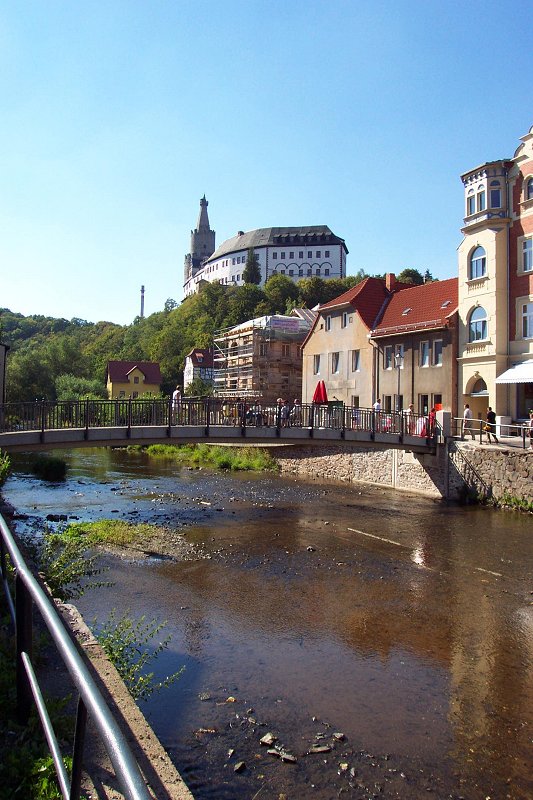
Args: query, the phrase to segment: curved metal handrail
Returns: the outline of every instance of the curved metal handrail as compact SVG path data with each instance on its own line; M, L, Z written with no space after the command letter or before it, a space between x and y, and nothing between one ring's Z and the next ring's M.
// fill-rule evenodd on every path
M0 515L1 572L10 612L17 635L17 703L21 718L28 717L32 696L35 701L56 769L64 800L75 800L79 799L85 723L88 712L91 717L106 749L122 791L128 800L150 800L151 796L135 759L126 740L68 633L60 616L25 562L4 518ZM79 699L74 748L71 786L63 763L56 738L31 663L32 637L32 625L31 616L33 603L37 607L46 626L79 693ZM13 601L8 583L6 553L10 558L16 574L15 601Z

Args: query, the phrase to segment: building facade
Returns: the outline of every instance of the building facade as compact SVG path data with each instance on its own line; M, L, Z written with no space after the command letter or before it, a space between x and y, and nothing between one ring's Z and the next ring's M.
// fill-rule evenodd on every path
M235 399L242 398L259 399L262 403L275 404L279 397L292 401L301 398L302 386L302 367L300 347L310 328L309 315L299 314L295 309L291 316L277 315L265 316L251 320L218 333L214 341L214 379L215 393L218 397Z
M109 361L107 365L107 373L106 382L109 399L138 399L148 396L158 396L160 392L161 379L160 366L155 362Z
M317 318L302 347L302 403L311 403L318 381L324 380L329 400L339 400L352 407L370 407L373 401L374 381L374 349L369 338L375 320L390 297L395 280L393 274L384 279L370 277L328 303L320 306Z
M195 379L199 379L208 384L213 384L213 353L212 349L193 348L185 358L183 385L184 391L190 386Z
M247 232L239 231L237 235L227 240L215 250L215 232L210 229L207 211L207 201L204 196L200 202L200 212L196 229L191 232L191 252L185 256L184 275L184 295L189 296L197 291L202 282L216 282L226 285L243 285L243 275L249 250L253 248L261 273L261 286L274 274L283 274L295 281L305 277L342 278L346 276L346 258L348 251L344 240L337 236L325 225L301 227L271 228L259 229Z
M458 282L457 277L447 280L428 283L418 286L407 287L393 293L371 332L371 341L374 347L375 395L380 398L383 411L400 411L413 404L416 413L426 415L432 409L449 411L457 417L457 390Z
M470 404L475 418L484 418L489 405L499 414L518 421L527 418L533 405L533 127L524 137L512 158L487 162L461 175L464 187L465 211L462 241L458 251L459 263L459 334L458 383L459 406L466 402Z

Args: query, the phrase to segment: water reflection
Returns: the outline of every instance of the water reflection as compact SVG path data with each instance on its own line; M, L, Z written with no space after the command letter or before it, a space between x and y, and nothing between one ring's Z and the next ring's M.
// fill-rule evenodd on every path
M366 796L357 780L386 797L450 796L520 798L533 797L529 766L533 724L533 610L530 577L533 564L530 518L477 509L460 509L378 490L317 487L274 478L223 477L184 472L109 451L100 463L96 454L73 456L74 481L84 481L77 514L109 516L112 509L126 517L134 511L141 520L158 514L207 550L212 559L185 563L120 563L109 557L114 587L85 595L80 604L87 617L104 616L116 605L168 620L173 645L158 667L163 675L186 663L188 669L180 682L149 702L148 712L158 732L200 797L252 797L260 787L258 775L267 775L269 787L262 796L335 797L342 788L350 797ZM72 496L73 485L46 489L27 478L13 481L5 494L22 511L61 508ZM265 759L249 715L275 731L300 758L293 772ZM323 721L345 734L347 743L319 762L303 755ZM247 758L248 772L238 783L225 765L230 747ZM340 754L355 768L358 778L337 774ZM220 731L208 741L193 736L202 726ZM222 702L230 693L238 699L234 707ZM202 506L197 498L209 498L212 506ZM211 701L200 701L199 693L208 692Z

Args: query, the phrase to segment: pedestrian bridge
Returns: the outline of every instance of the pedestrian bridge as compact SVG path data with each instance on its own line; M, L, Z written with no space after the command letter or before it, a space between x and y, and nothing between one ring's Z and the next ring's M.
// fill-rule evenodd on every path
M204 399L183 399L176 408L168 400L86 400L63 402L42 401L0 405L0 449L7 452L67 449L82 447L122 447L130 445L206 443L224 445L294 445L311 447L325 444L370 446L377 449L394 448L424 453L435 452L438 439L437 425L431 431L429 419L422 415L388 412L349 407L339 403L322 405L295 405L288 414L281 405L266 407L247 403L208 398Z

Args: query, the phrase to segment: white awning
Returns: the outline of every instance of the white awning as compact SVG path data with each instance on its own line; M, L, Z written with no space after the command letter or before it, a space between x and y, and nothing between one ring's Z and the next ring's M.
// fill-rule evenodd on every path
M496 384L533 383L533 360L529 360L515 365L496 378Z

